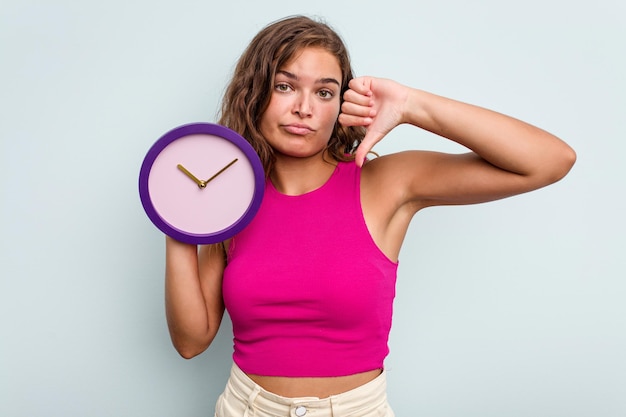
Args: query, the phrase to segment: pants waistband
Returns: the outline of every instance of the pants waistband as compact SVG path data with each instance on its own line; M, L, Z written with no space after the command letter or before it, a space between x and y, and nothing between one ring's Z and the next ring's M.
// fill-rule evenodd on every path
M374 410L387 405L386 384L386 374L384 369L380 375L373 380L361 386L346 392L325 398L309 397L301 397L291 398L278 395L265 390L248 377L237 365L233 364L227 387L241 401L247 403L248 414L254 415L256 410L269 415L299 417L310 416L321 417L363 415L369 410Z

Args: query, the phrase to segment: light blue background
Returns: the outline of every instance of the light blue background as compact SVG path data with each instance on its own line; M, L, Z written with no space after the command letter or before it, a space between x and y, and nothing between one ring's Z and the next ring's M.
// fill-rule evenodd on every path
M136 177L148 147L167 130L187 122L214 121L219 99L237 58L253 35L271 20L297 13L325 16L350 46L356 73L380 76L504 112L538 125L564 138L578 152L579 160L568 178L546 189L486 205L426 209L415 217L402 252L388 369L390 400L398 416L461 417L623 417L626 413L626 297L624 156L626 152L626 3L620 0L434 1L247 1L135 0L83 1L5 0L0 8L0 111L2 216L0 243L0 416L209 416L230 368L230 323L226 321L213 347L190 362L179 358L171 346L166 329L163 304L163 237L148 221L139 202ZM417 148L459 151L456 147L417 129L400 127L376 148L381 153Z

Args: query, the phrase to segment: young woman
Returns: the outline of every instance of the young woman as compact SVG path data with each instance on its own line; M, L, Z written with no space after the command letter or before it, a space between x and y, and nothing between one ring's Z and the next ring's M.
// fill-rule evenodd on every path
M399 251L411 219L421 209L429 206L479 203L527 192L558 181L571 169L576 155L568 145L548 132L507 116L402 85L390 80L367 77L353 78L348 54L340 38L328 26L305 17L292 17L270 24L256 36L242 56L224 98L220 123L239 132L254 146L265 164L267 179L263 205L250 225L229 241L199 248L166 238L166 303L168 323L173 344L183 357L190 358L206 350L218 330L225 308L229 310L235 334L232 374L216 408L216 416L303 416L313 411L316 416L393 416L386 399L383 361L386 356ZM464 155L412 150L365 160L371 147L399 124L411 124L463 145L470 151Z

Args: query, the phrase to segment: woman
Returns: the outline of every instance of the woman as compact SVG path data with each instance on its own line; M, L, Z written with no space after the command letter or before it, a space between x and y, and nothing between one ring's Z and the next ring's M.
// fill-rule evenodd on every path
M206 350L216 334L226 307L230 313L234 332L234 362L229 382L216 407L216 416L302 416L314 410L316 415L349 416L394 415L386 401L384 367L395 287L398 255L410 221L417 211L428 206L479 203L523 193L551 184L565 176L575 161L575 151L553 135L507 116L408 87L389 80L370 77L353 78L347 51L338 35L326 25L304 17L292 17L268 25L253 40L241 58L224 98L220 123L234 129L252 143L265 164L267 179L263 205L250 225L230 241L198 248L166 238L166 303L168 323L173 344L182 356L188 359ZM365 161L370 148L396 126L408 123L458 143L471 151L465 154L448 154L415 150L388 155Z

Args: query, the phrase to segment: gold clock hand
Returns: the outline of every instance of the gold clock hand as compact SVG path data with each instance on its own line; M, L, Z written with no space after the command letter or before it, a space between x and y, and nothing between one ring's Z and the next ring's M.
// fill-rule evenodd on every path
M203 181L199 179L196 177L182 165L178 163L177 168L180 170L184 173L197 184L199 188L205 188L206 186L207 181Z
M211 177L208 180L204 181L205 185L207 184L215 178L222 173L236 162L239 160L236 158L228 164L215 174Z

